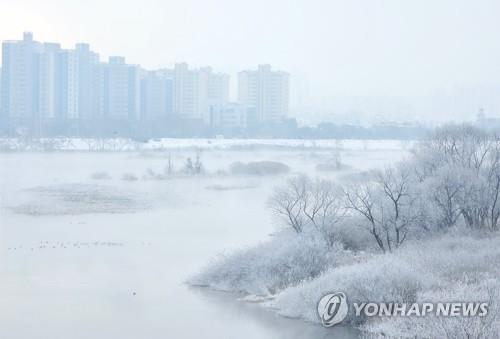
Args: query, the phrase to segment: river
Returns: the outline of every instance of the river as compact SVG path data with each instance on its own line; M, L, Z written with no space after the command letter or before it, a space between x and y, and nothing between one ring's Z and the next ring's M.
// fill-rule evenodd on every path
M235 295L190 287L184 282L220 252L253 245L264 240L277 228L265 206L271 187L285 178L216 176L154 180L142 179L148 168L159 174L167 162L165 156L156 154L67 152L63 153L0 153L0 338L21 339L201 338L259 338L263 339L296 338L356 338L356 330L342 327L327 329L295 319L286 319L259 305L238 301ZM205 152L202 157L207 170L225 169L231 161L249 159L277 160L289 164L294 172L312 172L316 155L282 151L278 154L220 151ZM345 161L363 168L375 167L401 157L404 152L393 150L389 152L359 150L345 153ZM178 151L172 156L178 169L191 151ZM124 172L136 174L138 181L121 180ZM101 171L109 175L109 179L91 179L92 174Z

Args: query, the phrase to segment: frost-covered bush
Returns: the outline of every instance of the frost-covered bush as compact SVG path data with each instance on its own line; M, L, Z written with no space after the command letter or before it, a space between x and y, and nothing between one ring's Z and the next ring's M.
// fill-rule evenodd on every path
M391 253L374 255L347 266L333 267L314 280L305 280L300 284L282 291L269 305L285 316L296 317L315 322L319 321L316 312L316 304L323 295L333 292L345 292L349 302L412 302L425 300L430 292L439 290L445 292L458 281L468 281L474 284L479 284L485 276L493 277L499 284L500 268L500 238L496 236L485 238L471 237L456 237L448 235L437 239L410 243ZM354 317L353 308L347 321L361 323L366 319ZM449 298L453 299L454 295L450 293Z
M148 168L144 174L143 177L144 180L163 180L167 177L166 176L160 173L156 173L152 168Z
M346 168L342 161L341 153L339 151L335 151L328 160L327 162L318 164L316 167L317 172L318 171L336 171L341 170Z
M324 294L335 292L343 292L347 295L349 303L354 302L368 302L372 301L389 302L411 302L415 300L417 292L421 285L425 283L424 272L416 270L408 265L402 260L393 255L376 255L365 261L344 266L335 267L314 280L306 281L299 285L288 289L279 294L274 301L270 302L269 306L277 308L280 314L289 317L301 318L313 322L318 322L316 310L317 303ZM355 323L363 320L354 318L354 309L351 308L346 321Z
M122 180L127 181L137 181L138 179L136 175L132 173L128 172L122 175Z
M189 157L187 158L182 171L184 174L191 175L199 175L204 173L204 167L199 154L197 154L194 163L193 160Z
M300 318L317 323L316 304L323 295L333 292L343 292L347 295L349 302L404 302L433 301L439 298L431 298L432 293L451 291L444 301L451 300L457 296L451 292L457 287L457 282L464 282L481 291L483 282L489 277L493 280L487 284L500 284L500 266L500 248L498 235L487 238L445 236L437 239L410 243L391 253L370 256L366 260L346 266L334 267L314 280L306 281L279 294L269 305L285 316ZM386 333L390 326L399 327L402 332L408 323L401 324L397 318L379 323L376 317L364 330L376 333ZM366 319L354 317L353 309L346 320L355 323L363 323ZM428 326L430 332L436 323L423 317L421 326ZM476 297L472 291L466 300L476 301ZM497 293L492 302L499 304L500 300ZM485 299L478 294L477 299L481 301ZM451 321L447 326L456 326ZM421 338L436 338L433 335ZM415 338L417 332L416 328L414 335L409 337Z
M376 251L378 247L373 240L372 235L368 232L363 227L359 226L362 222L359 217L353 217L343 219L333 228L333 232L336 236L338 241L343 244L344 248L355 251L367 251L371 252Z
M382 338L401 338L414 339L418 338L427 339L437 338L456 339L496 339L500 337L500 282L497 277L489 275L480 275L471 280L465 279L455 282L446 287L424 292L419 295L418 301L435 303L440 302L487 302L489 307L487 316L457 317L443 317L430 314L424 317L387 317L376 319L362 327L365 338L375 339Z
M316 277L328 268L336 265L348 256L348 252L343 251L339 245L329 249L321 238L314 234L304 234L300 236L284 232L276 235L269 241L252 248L243 249L227 255L222 255L209 264L202 272L189 279L189 284L207 286L218 290L244 292L249 294L266 295L272 294L294 285L305 279L310 279Z
M497 234L487 237L472 234L465 236L445 235L432 240L422 241L417 241L409 244L403 249L395 254L407 262L413 267L420 267L425 270L427 275L435 277L435 281L445 285L449 283L463 278L472 274L479 275L490 272L500 271L500 238Z
M321 164L317 164L315 168L316 168L317 171L327 172L331 172L338 171L344 169L345 169L344 165L335 163L319 163Z
M107 180L111 179L111 177L108 172L103 171L99 171L91 174L91 178L94 180Z
M282 163L274 161L258 161L256 162L247 162L249 163L237 162L231 164L230 168L230 172L234 175L258 175L262 176L269 175L276 175L288 173L291 170L288 166Z
M215 184L213 185L209 185L205 187L205 189L218 191L222 191L239 190L252 189L258 187L257 185L253 184L233 185L225 185Z

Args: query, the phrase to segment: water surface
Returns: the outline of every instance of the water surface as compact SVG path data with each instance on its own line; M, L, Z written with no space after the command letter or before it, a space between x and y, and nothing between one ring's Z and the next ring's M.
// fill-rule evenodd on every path
M146 156L130 153L70 153L22 153L0 154L0 187L1 191L0 234L0 338L27 339L194 338L243 338L282 339L355 338L357 332L347 328L324 329L320 326L282 317L258 305L241 302L234 295L187 287L185 280L220 252L255 244L266 239L276 228L266 208L266 200L272 187L285 178L215 176L161 180L141 180L148 167L160 173L166 165L165 155ZM289 164L294 172L313 172L318 156L310 153L282 152L277 153L215 151L202 154L206 167L213 171L225 169L232 161L249 159L278 160ZM382 164L403 154L392 150L388 157L379 152L353 151L345 155L346 161L364 168ZM92 180L91 173L104 170L111 176L110 180ZM179 169L189 152L178 152L173 156ZM124 172L133 172L138 178L137 182L120 180ZM125 203L115 204L109 201L117 199Z

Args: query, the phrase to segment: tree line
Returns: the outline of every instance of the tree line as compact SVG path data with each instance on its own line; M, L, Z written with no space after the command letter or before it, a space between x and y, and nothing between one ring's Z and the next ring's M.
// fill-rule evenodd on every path
M387 168L366 173L341 185L331 180L323 179L312 179L304 175L292 177L283 185L276 187L268 203L271 210L283 223L301 235L306 228L318 233L328 245L332 247L337 237L336 225L341 221L361 226L371 237L381 251L390 252L402 245L407 239L420 238L459 227L484 231L498 231L500 215L500 135L469 125L450 125L436 129L415 147L407 158Z

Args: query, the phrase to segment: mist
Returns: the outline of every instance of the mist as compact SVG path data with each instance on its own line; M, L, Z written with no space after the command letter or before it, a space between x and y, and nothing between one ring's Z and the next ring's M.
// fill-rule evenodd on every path
M455 0L429 1L226 0L144 1L0 0L0 339L151 339L168 338L315 339L500 338L500 20L500 2Z
M291 113L301 121L313 124L326 119L341 119L347 112L358 112L362 123L384 120L406 120L425 119L431 121L472 120L482 106L489 116L498 116L500 106L496 95L500 74L500 44L496 36L500 25L497 19L500 7L497 1L423 1L408 3L397 1L270 1L237 2L224 0L208 1L108 1L104 3L91 0L85 4L74 1L34 1L0 2L0 40L17 39L22 31L33 31L40 41L59 41L67 48L78 42L86 42L104 58L110 55L124 55L129 62L151 69L170 67L176 62L187 62L194 66L211 65L215 70L232 74L231 97L236 98L236 73L260 63L270 63L274 68L291 72ZM467 109L453 104L461 99L468 104Z

